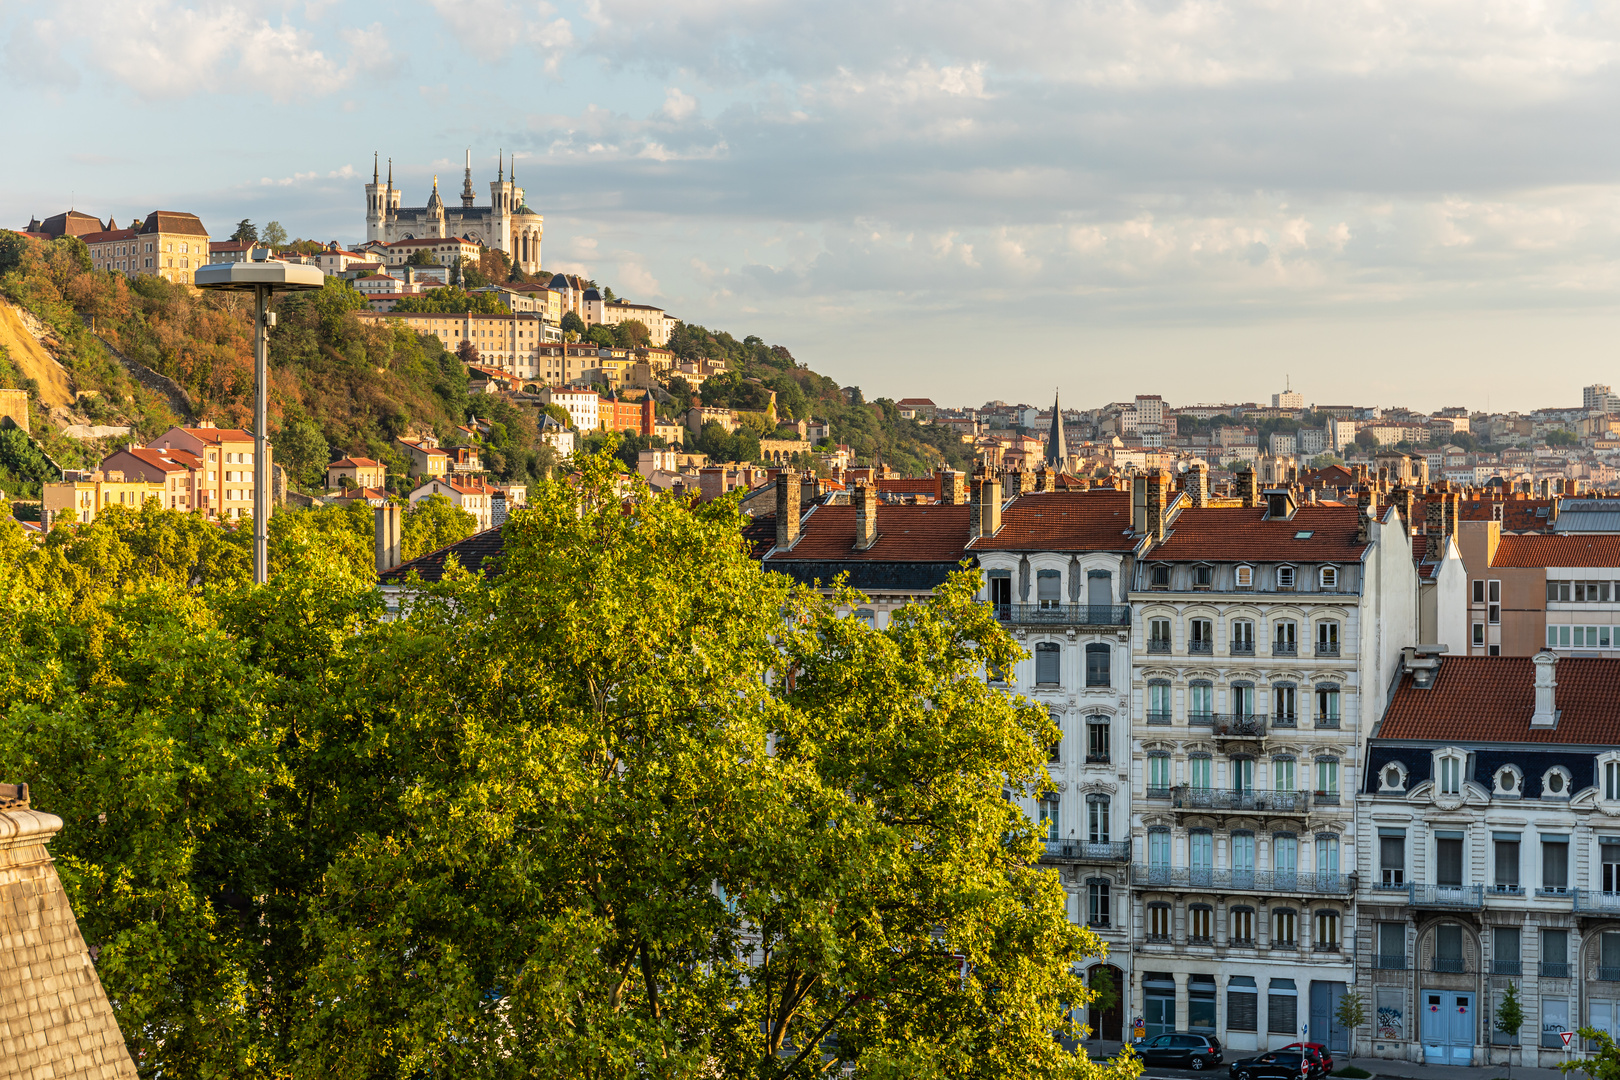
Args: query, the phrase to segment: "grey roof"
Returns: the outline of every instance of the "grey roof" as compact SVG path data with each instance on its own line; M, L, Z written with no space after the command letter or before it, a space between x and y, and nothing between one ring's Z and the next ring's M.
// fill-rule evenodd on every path
M1554 533L1620 533L1620 499L1573 499L1563 501L1560 506L1559 516L1553 526Z

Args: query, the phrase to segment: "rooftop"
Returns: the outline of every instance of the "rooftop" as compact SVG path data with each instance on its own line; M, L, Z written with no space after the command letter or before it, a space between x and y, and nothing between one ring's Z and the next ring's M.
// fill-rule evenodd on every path
M491 579L499 574L499 557L504 553L501 529L497 527L480 532L448 546L408 561L380 575L380 583L386 585L401 585L414 570L424 582L436 582L442 579L449 558L453 553L463 569Z
M968 545L971 550L1113 551L1133 552L1139 541L1132 533L1130 493L1113 489L1099 489L1092 491L1066 491L1038 492L1019 496L1003 508L1000 528L993 536L976 538Z
M1375 737L1382 740L1548 743L1608 746L1620 743L1620 660L1565 658L1556 663L1556 706L1561 714L1556 728L1530 728L1535 705L1533 660L1528 657L1444 657L1431 687L1415 688L1411 673L1404 674Z
M1359 562L1369 545L1356 539L1359 511L1355 506L1317 505L1300 505L1290 519L1269 519L1265 507L1189 507L1176 518L1164 540L1152 548L1143 558L1154 561Z
M956 562L967 556L970 507L945 505L877 505L877 539L869 549L856 551L856 507L852 505L816 505L803 520L798 541L790 550L774 552L766 562L812 561L825 562Z
M1528 534L1502 536L1490 566L1509 568L1599 567L1620 567L1620 534Z

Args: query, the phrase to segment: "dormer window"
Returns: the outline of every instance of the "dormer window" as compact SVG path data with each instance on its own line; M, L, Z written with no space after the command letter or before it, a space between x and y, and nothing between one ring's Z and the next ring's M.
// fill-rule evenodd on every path
M1516 768L1509 766L1504 766L1498 770L1495 776L1495 784L1494 793L1499 796L1518 797L1521 793L1521 776Z
M1277 589L1282 590L1291 590L1295 588L1295 568L1291 566L1279 566L1276 571Z
M1163 564L1155 564L1150 567L1150 587L1154 589L1168 589L1170 584L1170 566Z
M1553 768L1544 774L1542 784L1544 798L1567 799L1569 795L1570 781L1567 771L1562 768Z
M1338 567L1322 567L1319 573L1320 587L1323 591L1337 591L1339 584L1339 576Z
M1250 588L1253 584L1253 568L1250 566L1243 565L1235 568L1235 586L1238 588Z
M1446 752L1436 756L1436 791L1442 795L1456 796L1461 794L1463 759L1458 752Z
M1210 565L1198 565L1193 568L1193 583L1195 589L1208 589L1212 587L1213 569Z
M1602 782L1601 795L1604 800L1610 802L1620 802L1620 755L1609 754L1600 760L1600 765Z
M1380 771L1380 790L1390 792L1400 792L1405 790L1407 782L1405 769L1398 763L1391 762Z

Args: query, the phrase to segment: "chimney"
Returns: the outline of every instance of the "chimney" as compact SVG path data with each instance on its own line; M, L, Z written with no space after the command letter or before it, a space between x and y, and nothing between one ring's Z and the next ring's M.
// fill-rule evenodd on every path
M988 537L998 532L1001 522L1002 503L1000 481L993 472L984 477L981 491L980 500L979 534Z
M1409 534L1415 530L1416 526L1413 517L1415 506L1415 493L1411 488L1402 486L1393 493L1393 501L1399 512L1403 522L1407 527Z
M958 506L966 505L968 501L967 488L967 478L964 473L950 469L943 469L940 473L941 500L945 505Z
M1145 530L1156 541L1163 541L1166 524L1165 517L1168 504L1170 500L1170 477L1161 470L1156 468L1149 471L1146 480Z
M1445 524L1446 500L1448 496L1444 493L1425 499L1425 559L1431 561L1437 560L1444 548L1446 533Z
M1290 520L1298 507L1290 489L1282 488L1269 490L1265 492L1267 518L1273 520Z
M387 504L374 510L375 530L375 554L377 573L381 574L401 564L401 508L394 504Z
M1459 530L1461 494L1456 492L1451 492L1444 495L1443 526L1443 531L1448 536L1456 535Z
M969 533L970 539L981 535L982 506L983 488L986 478L984 467L980 465L974 470L969 483Z
M801 501L801 485L799 473L794 468L785 468L779 472L776 478L776 538L775 547L780 550L789 550L794 544L799 536Z
M1555 669L1559 658L1551 652L1543 651L1533 656L1535 707L1529 726L1533 729L1551 729L1556 727L1559 715L1556 705L1556 686Z
M1245 464L1236 476L1238 493L1243 508L1254 508L1259 506L1259 491L1256 473L1251 465Z
M1208 467L1207 462L1196 460L1190 463L1186 477L1186 488L1191 506L1196 507L1203 507L1208 505Z
M855 549L863 551L869 549L877 539L878 513L877 489L875 484L856 483L852 500L855 506L856 534Z
M1377 492L1370 487L1364 487L1357 492L1358 517L1357 543L1368 543L1371 537L1371 523L1378 515L1378 503Z
M1147 510L1147 476L1143 474L1135 474L1130 480L1132 519L1132 531L1137 536L1145 535L1148 529Z

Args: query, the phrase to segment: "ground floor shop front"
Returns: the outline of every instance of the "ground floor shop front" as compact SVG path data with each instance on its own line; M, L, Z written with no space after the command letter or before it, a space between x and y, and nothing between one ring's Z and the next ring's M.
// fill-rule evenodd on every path
M1137 978L1132 988L1132 1017L1140 1020L1146 1037L1178 1031L1217 1037L1231 1055L1276 1048L1301 1040L1325 1043L1340 1055L1349 1053L1349 1034L1335 1017L1353 975L1349 964L1300 963L1269 956L1262 958L1226 958L1218 963L1201 964L1183 957L1144 954L1136 957Z

